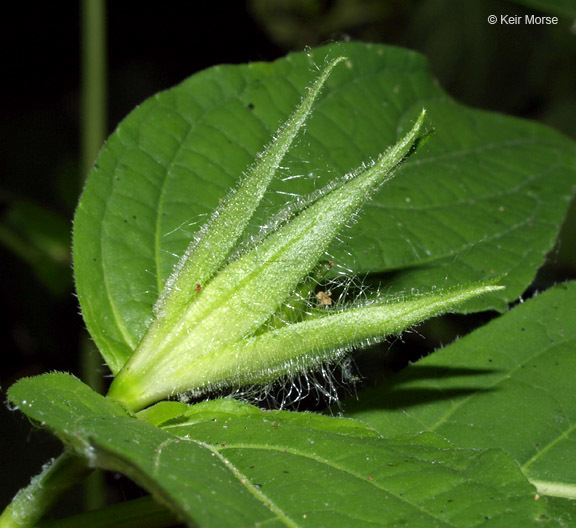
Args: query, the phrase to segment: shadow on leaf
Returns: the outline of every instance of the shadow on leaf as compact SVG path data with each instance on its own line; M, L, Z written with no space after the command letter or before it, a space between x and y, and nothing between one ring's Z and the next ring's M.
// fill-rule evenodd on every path
M465 398L480 392L486 393L496 390L492 388L478 387L475 382L478 377L495 374L497 370L493 369L440 366L414 365L404 372L399 374L388 383L376 388L369 388L363 391L359 401L347 400L346 410L350 412L375 409L403 409L448 400ZM450 380L451 388L441 388L440 384L434 386L438 380ZM456 379L461 379L461 383L457 386L453 385ZM441 383L444 387L447 383Z

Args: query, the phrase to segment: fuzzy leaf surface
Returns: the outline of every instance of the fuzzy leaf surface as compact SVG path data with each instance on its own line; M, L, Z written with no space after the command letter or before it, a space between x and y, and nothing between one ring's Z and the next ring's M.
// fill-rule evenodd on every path
M513 459L501 450L458 449L435 434L402 435L387 439L359 422L304 413L268 412L229 400L209 402L167 419L160 428L126 415L120 407L95 393L76 379L62 374L48 374L16 384L9 392L10 401L33 419L42 421L95 466L122 472L152 492L156 498L178 513L188 524L209 527L269 526L397 526L401 525L451 527L535 525L544 513L544 504L534 500L534 489L525 479ZM60 401L57 413L50 413L55 401Z
M574 143L552 130L533 123L462 107L445 94L431 75L424 57L406 50L378 45L339 44L291 55L275 62L215 67L195 75L174 88L149 99L124 120L106 144L90 176L77 211L74 230L74 259L77 290L85 321L108 365L115 374L130 356L152 318L152 308L166 280L198 228L267 145L278 127L286 120L316 76L316 66L338 56L348 56L347 65L336 68L320 96L305 129L282 163L284 167L265 200L265 207L282 206L291 195L308 193L376 157L406 133L424 106L436 133L401 168L396 178L380 190L355 223L329 251L335 272L382 273L388 292L422 291L477 281L507 273L506 289L465 305L461 310L502 309L525 290L555 240L575 184L576 150ZM251 223L256 233L267 217L260 209Z
M516 307L511 311L462 339L407 368L394 378L393 382L375 390L369 390L360 395L359 403L351 402L347 409L351 416L368 424L383 434L413 434L420 431L434 431L461 447L478 448L501 447L516 459L527 476L543 494L576 499L576 400L573 395L576 366L576 321L573 316L576 303L576 282L560 285Z

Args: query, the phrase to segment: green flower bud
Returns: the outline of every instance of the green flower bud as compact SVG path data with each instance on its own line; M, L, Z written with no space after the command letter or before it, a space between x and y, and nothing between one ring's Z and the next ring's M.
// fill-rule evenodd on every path
M442 312L473 297L500 288L491 284L473 285L413 298L352 306L346 309L306 311L305 290L309 289L307 279L322 259L330 243L376 190L393 176L393 171L413 149L421 137L425 111L421 113L410 131L376 161L355 171L305 200L254 247L225 264L297 133L302 128L323 85L334 66L344 58L338 58L328 65L292 116L281 129L262 157L248 173L239 188L220 208L187 251L166 284L155 309L155 319L132 356L112 383L109 395L135 411L172 395L187 391L197 394L249 385L265 384L275 379L303 372L339 358L353 346L359 346L401 331L417 322ZM328 307L331 303L331 296L324 291L318 302ZM293 307L290 318L281 317L288 304ZM289 300L300 296L300 303Z

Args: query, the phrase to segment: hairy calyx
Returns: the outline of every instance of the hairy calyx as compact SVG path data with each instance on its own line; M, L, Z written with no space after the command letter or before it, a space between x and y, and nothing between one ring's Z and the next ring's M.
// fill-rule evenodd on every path
M471 298L501 288L491 283L474 284L417 297L376 301L368 305L353 304L345 309L307 311L302 303L293 303L289 320L284 324L269 325L270 320L287 321L281 315L322 259L331 242L376 190L394 176L395 169L413 152L423 134L424 109L409 132L375 161L356 170L304 200L288 221L281 222L251 249L230 261L230 257L288 150L310 114L314 103L333 68L345 58L339 57L326 67L292 115L280 129L264 153L250 169L237 189L215 213L185 253L167 281L155 307L155 317L142 340L111 385L109 395L134 411L178 393L189 392L198 395L208 392L268 383L282 377L295 375L339 359L353 347L367 344L399 332L420 321L443 312ZM325 300L331 297L324 291Z

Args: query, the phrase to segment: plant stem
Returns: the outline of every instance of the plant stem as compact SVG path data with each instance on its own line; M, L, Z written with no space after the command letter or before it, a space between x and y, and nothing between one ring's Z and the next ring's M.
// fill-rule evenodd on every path
M145 497L107 507L103 509L73 516L59 520L45 520L36 525L36 528L75 528L79 526L83 528L165 528L179 524L178 517L165 507L157 503L151 496Z
M82 75L81 98L82 102L81 115L81 175L82 184L90 170L104 141L106 133L106 73L105 0L82 0L81 6L82 40Z
M81 187L90 170L105 139L106 133L106 34L106 0L81 0L81 40L82 55L81 66L82 70L81 87L81 163L80 186ZM101 375L101 359L98 353L94 353L86 335L80 337L81 377L98 393L104 393L104 385ZM85 505L89 511L103 507L107 503L106 489L103 472L97 470L86 483L84 491Z
M81 377L92 389L100 394L104 393L105 387L103 380L103 374L102 361L98 351L94 349L94 344L89 339L86 333L83 331L79 339L80 367ZM91 473L89 477L84 483L83 495L84 497L84 506L87 511L96 510L105 506L107 502L108 498L105 475L102 470L97 469Z
M42 472L33 478L28 486L20 490L0 517L0 528L26 528L34 526L42 516L55 502L63 492L84 479L91 470L83 459L79 458L71 452L65 451L62 455L45 466Z

